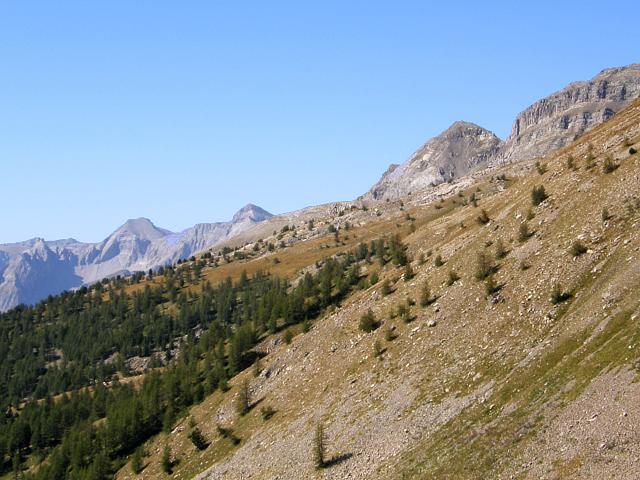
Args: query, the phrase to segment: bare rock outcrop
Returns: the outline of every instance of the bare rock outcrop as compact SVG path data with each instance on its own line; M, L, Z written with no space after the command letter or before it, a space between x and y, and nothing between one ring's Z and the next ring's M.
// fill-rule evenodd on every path
M640 64L633 64L625 67L608 69L604 70L590 80L572 83L565 88L535 103L519 114L513 124L511 132L493 163L505 163L543 156L568 144L587 131L610 118L621 109L640 96Z
M452 180L487 166L494 166L543 156L568 144L587 131L604 122L640 96L640 64L633 64L625 67L606 69L590 80L572 83L565 88L533 104L517 116L510 135L504 142L490 132L476 125L465 122L457 122L440 135L429 140L402 165L392 164L375 185L361 198L376 200L399 197Z
M486 165L487 160L495 157L502 143L498 137L491 132L472 123L460 121L450 126L446 131L422 145L403 165L391 165L379 181L366 195L374 199L395 198L436 185L467 174Z

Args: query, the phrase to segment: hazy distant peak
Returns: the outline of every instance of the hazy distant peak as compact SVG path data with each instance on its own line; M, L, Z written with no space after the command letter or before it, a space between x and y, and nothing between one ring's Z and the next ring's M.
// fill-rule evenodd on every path
M237 223L248 220L254 222L260 222L270 218L273 216L271 213L254 204L249 203L243 207L235 213L232 219L232 223Z
M140 239L149 240L154 240L163 237L172 233L171 231L157 227L148 218L142 217L128 220L111 235L114 236L134 236Z

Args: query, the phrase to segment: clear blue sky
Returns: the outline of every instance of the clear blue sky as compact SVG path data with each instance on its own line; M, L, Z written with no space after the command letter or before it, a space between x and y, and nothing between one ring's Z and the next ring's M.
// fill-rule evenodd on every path
M614 5L585 1L524 2L324 1L315 2L255 1L233 2L136 0L99 2L0 0L0 242L16 241L36 236L99 241L128 218L146 216L165 229L180 230L196 223L229 219L235 210L251 201L277 214L322 202L352 199L367 190L391 163L400 163L423 142L459 119L475 122L505 138L516 114L534 101L574 80L590 78L602 69L640 61L640 5L634 1L617 1Z

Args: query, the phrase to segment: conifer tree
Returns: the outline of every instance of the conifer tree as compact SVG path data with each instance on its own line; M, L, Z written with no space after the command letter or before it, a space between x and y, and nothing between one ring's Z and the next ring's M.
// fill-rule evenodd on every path
M161 468L163 472L167 474L171 474L173 467L173 463L171 459L171 449L168 444L164 447L161 459Z
M139 474L143 469L143 462L142 447L140 447L135 450L131 460L131 468L134 474Z
M190 439L194 445L198 450L205 450L209 444L199 428L195 426L191 431L189 435Z
M431 294L429 285L427 281L425 281L422 287L421 292L420 298L419 303L420 301L420 306L425 307L431 304L432 300L431 299Z
M250 411L250 397L248 381L245 378L240 384L238 394L236 400L236 411L239 415L243 416Z
M326 438L323 426L321 422L317 422L314 438L313 449L313 458L316 469L320 469L326 467Z

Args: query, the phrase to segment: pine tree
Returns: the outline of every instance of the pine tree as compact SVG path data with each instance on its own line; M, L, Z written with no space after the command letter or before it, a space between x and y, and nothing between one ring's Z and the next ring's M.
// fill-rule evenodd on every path
M191 431L189 435L190 439L194 445L198 450L205 450L209 445L209 444L199 428L195 426Z
M413 269L412 268L410 263L407 263L404 270L404 276L403 274L404 281L408 281L414 278L415 274Z
M485 283L485 290L487 294L487 295L491 295L496 292L500 289L500 287L495 280L495 279L492 273L486 278Z
M421 292L420 298L419 303L420 301L420 306L425 307L431 304L432 302L431 294L429 285L427 281L425 281L422 287Z
M534 187L531 193L531 200L533 205L536 206L540 205L544 200L548 198L548 196L545 190L544 186L540 185L542 186Z
M361 318L359 323L359 327L362 332L368 333L374 330L378 327L378 324L373 313L370 308Z
M495 255L497 259L501 259L505 257L508 253L501 238L499 238L496 243L496 253Z
M521 224L520 222L519 230L518 239L520 242L524 242L528 240L531 236L532 235L529 229L527 222L522 222Z
M171 449L168 444L164 447L161 459L161 470L167 474L171 474L173 467L173 463L171 459Z
M313 453L314 464L317 470L326 467L326 438L324 430L322 423L318 422L316 426L315 435L314 434Z
M382 284L381 289L381 294L385 296L390 294L391 292L391 288L390 283L388 279L385 279Z
M482 225L489 223L490 219L486 211L487 210L482 209L480 214L477 218L478 223L479 223Z
M250 411L250 397L248 381L245 378L240 384L238 394L236 400L236 411L239 415L243 416Z
M131 468L134 474L139 474L143 469L143 462L142 447L140 447L135 450L131 460Z
M475 277L479 280L483 280L490 276L495 271L495 267L488 254L484 252L478 252L477 256Z
M448 272L448 276L446 284L449 286L451 286L460 279L459 275L453 270L451 270Z

